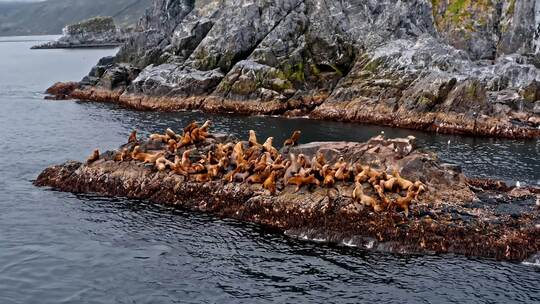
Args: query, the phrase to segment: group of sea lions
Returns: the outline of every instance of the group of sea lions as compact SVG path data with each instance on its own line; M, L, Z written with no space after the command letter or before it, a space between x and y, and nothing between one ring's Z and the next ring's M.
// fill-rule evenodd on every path
M333 187L338 183L355 183L351 196L355 202L372 208L376 212L398 208L408 216L409 206L423 192L428 188L420 181L413 182L402 177L396 169L391 175L384 171L378 171L364 164L346 162L342 156L334 163L327 162L324 155L319 152L310 159L307 155L290 153L288 157L273 146L273 137L269 137L263 144L259 143L255 131L250 130L248 141L227 142L219 143L213 141L209 150L201 153L197 147L214 137L209 132L212 122L207 120L202 126L193 122L183 129L184 134L180 135L168 128L164 134L151 134L149 143L154 147L160 147L158 152L143 152L143 150L157 150L141 148L142 143L138 140L136 131L132 132L126 145L113 155L113 161L137 161L154 165L158 171L168 171L184 176L189 180L201 183L220 179L228 183L236 182L254 184L259 184L272 195L290 185L296 186L295 193L303 187ZM283 144L282 151L291 146L297 145L302 132L296 131ZM98 149L88 159L89 164L101 158ZM364 184L372 185L374 195L369 195L364 188Z

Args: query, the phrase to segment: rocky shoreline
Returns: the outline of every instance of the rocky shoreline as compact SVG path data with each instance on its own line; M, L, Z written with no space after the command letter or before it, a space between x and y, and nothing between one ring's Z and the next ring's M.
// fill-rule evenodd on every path
M69 97L87 100L113 102L137 109L162 111L194 109L211 112L231 112L243 114L267 114L369 123L437 132L511 138L540 138L540 5L536 0L478 2L449 0L441 1L417 0L410 1L386 0L366 3L348 0L336 2L316 0L243 1L191 0L155 0L152 7L138 24L136 33L126 41L115 56L102 59L80 83L80 88Z
M521 121L516 117L491 117L483 115L475 117L467 114L430 112L426 113L420 113L413 111L395 111L383 105L364 105L353 102L347 103L322 104L328 95L320 95L293 101L284 102L276 101L261 102L257 101L240 101L204 96L179 97L165 96L160 97L126 93L121 89L113 90L71 83L57 83L46 91L49 95L45 98L56 100L75 99L85 101L103 102L114 103L132 109L144 111L173 111L196 110L212 113L231 113L251 115L280 115L288 117L305 116L314 119L365 123L410 129L440 133L518 139L531 139L540 138L540 125L536 127L536 120L532 123L526 119Z
M154 135L149 141L130 138L129 143L114 151L93 155L87 163L70 162L44 170L35 181L35 185L75 193L93 193L101 195L147 200L154 203L260 224L284 232L288 235L380 251L400 253L443 254L450 253L474 257L481 257L512 261L522 261L540 252L540 218L538 210L538 189L527 189L508 187L501 182L466 178L457 167L439 163L434 155L422 152L414 147L414 138L396 139L374 138L365 143L335 142L321 142L283 148L266 166L270 168L279 167L277 161L289 153L309 159L313 156L322 157L327 164L346 163L368 165L354 178L356 182L345 180L336 182L323 187L322 179L318 184L299 186L299 190L280 179L275 179L275 191L264 182L246 182L248 174L238 181L234 175L227 175L228 170L238 170L239 166L226 169L229 165L221 167L224 171L208 177L210 170L223 162L203 161L210 151L217 151L229 143L235 146L233 154L226 154L229 160L238 159L237 148L243 146L246 152L258 148L247 141L237 141L226 136L216 135L171 151L171 141L167 144L160 140L168 135ZM399 171L402 177L424 187L410 203L408 215L399 205L403 193L389 191L386 195L399 208L378 208L385 201L371 186L379 183L361 177L366 172L388 172L393 169ZM174 168L180 157L194 166L206 165L209 173L188 173L179 168L167 169L167 164ZM147 164L139 160L140 154L146 157L158 154L164 158ZM290 165L277 170L287 176ZM365 192L359 197L356 193L359 183ZM253 166L270 157L258 156ZM366 196L376 199L377 203L366 203ZM266 142L260 149L269 149ZM295 176L304 176L301 169ZM326 185L326 173L322 173Z
M129 30L121 29L117 28L112 17L94 17L76 24L66 26L63 30L63 35L55 41L53 41L31 47L31 49L62 49L85 48L96 48L119 47L125 43L133 33Z

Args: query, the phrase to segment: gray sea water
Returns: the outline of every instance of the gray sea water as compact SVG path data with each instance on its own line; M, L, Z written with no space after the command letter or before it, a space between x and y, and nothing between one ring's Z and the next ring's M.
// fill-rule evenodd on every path
M114 49L29 51L29 46L51 37L10 37L0 39L0 291L0 303L337 303L540 303L540 268L529 264L516 264L451 256L407 256L368 252L353 248L299 241L253 225L155 206L146 202L64 193L33 187L32 182L45 167L71 159L82 160L95 148L110 149L125 141L131 130L136 128L143 134L181 126L194 119L214 119L217 131L246 136L248 129L255 129L261 137L272 136L279 142L295 129L303 130L302 142L332 140L364 140L383 131L388 136L416 135L423 149L438 152L443 161L460 164L468 175L499 178L511 183L538 184L540 179L540 141L515 141L439 135L371 126L305 120L194 113L156 113L131 111L113 105L67 101L44 101L42 92L55 81L80 79L100 57L116 53Z

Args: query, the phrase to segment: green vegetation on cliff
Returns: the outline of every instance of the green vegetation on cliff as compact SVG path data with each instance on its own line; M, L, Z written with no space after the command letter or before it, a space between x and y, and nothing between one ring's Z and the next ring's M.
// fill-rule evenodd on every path
M99 16L95 17L67 26L66 29L67 33L72 35L77 34L86 33L84 32L101 33L110 31L114 31L116 28L114 20L112 17L103 17Z

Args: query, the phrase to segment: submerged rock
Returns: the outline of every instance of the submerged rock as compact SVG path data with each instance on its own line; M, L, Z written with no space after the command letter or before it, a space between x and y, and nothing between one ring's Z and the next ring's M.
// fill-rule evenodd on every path
M66 26L63 30L63 34L59 39L39 45L33 46L32 49L45 49L68 48L108 47L119 46L123 44L133 33L133 29L121 29L117 28L112 17L95 17L80 22L78 23Z
M209 137L202 142L179 149L173 153L163 151L167 145L157 140L162 135L156 135L152 141L140 141L132 136L128 144L115 151L104 153L97 161L93 158L91 163L70 162L44 170L35 181L36 186L45 186L64 191L141 199L178 208L193 210L260 224L283 231L288 235L309 239L361 247L369 249L402 253L449 253L521 262L540 251L540 237L537 226L540 221L538 208L535 204L535 188L521 194L511 193L512 189L496 181L469 180L458 170L438 162L434 155L421 152L415 148L414 138L400 139L389 139L379 136L365 143L343 142L323 142L300 145L281 152L286 157L286 153L303 154L309 159L316 154L323 155L327 164L332 164L342 157L342 161L365 165L379 172L398 170L405 179L421 181L426 187L410 207L409 217L393 208L374 211L373 206L359 204L353 195L354 183L347 180L328 187L314 185L301 187L299 191L278 178L274 195L259 183L229 182L221 176L201 182L196 181L201 175L183 175L170 170L132 160L125 152L137 145L147 152L162 151L165 163L183 155L182 161L200 165L206 154L232 140L225 136ZM366 194L376 198L375 190L365 187ZM185 158L185 150L193 148L190 158ZM387 193L391 199L403 194ZM226 166L224 174L234 168ZM246 147L248 142L240 143Z

